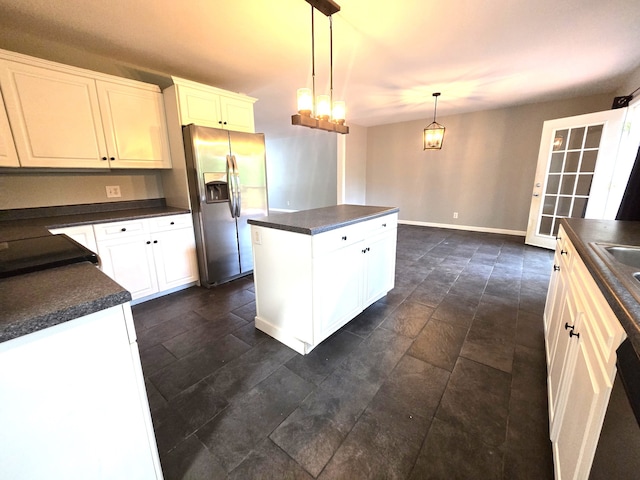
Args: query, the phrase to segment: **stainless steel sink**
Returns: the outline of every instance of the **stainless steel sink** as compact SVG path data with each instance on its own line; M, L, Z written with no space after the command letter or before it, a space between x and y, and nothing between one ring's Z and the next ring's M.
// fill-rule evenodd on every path
M623 264L631 267L640 269L640 247L634 246L609 246L604 248L610 255L614 257L616 261ZM639 273L636 275L640 275L640 271Z
M627 289L636 300L640 303L640 246L630 245L619 245L595 242L590 245L609 269Z

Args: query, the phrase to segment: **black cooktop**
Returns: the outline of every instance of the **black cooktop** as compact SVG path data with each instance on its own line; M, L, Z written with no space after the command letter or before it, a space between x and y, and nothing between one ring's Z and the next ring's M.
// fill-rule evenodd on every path
M4 242L0 242L0 278L8 277L85 261L98 264L98 255L64 234L57 234Z

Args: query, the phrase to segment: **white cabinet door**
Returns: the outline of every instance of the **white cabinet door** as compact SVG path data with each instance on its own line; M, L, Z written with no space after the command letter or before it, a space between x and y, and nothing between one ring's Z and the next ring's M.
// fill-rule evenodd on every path
M221 116L222 124L221 128L229 130L253 133L255 129L253 102L231 97L221 96L220 101Z
M150 239L146 236L129 237L98 242L98 251L103 272L108 275L130 292L134 300L158 292L158 284L154 262L153 250Z
M0 82L21 165L25 167L53 167L108 168L107 153L95 84L93 79L15 62L0 61Z
M366 250L364 257L365 263L364 275L363 302L363 309L372 303L382 297L394 287L395 279L396 229L392 231L376 236L365 242Z
M313 317L315 322L314 327L314 343L317 343L335 331L359 313L362 309L362 298L364 250L364 245L362 241L336 250L313 259Z
M20 165L18 158L16 149L6 111L1 91L0 92L0 166L7 167L19 167Z
M221 128L220 103L220 96L212 94L206 90L182 85L177 85L178 100L180 108L181 124L186 125L193 124L215 128Z
M159 290L162 291L197 281L198 273L196 261L195 242L193 230L189 227L152 234L152 243Z
M97 86L111 168L171 168L167 129L162 96L160 92L113 83L98 81Z
M558 424L553 443L556 479L576 479L587 478L591 466L612 386L596 353L588 320L576 326L575 333L581 336L572 338L572 348L576 350L575 361L567 372L566 383L563 387L566 391L566 397L562 411L558 416L561 420Z

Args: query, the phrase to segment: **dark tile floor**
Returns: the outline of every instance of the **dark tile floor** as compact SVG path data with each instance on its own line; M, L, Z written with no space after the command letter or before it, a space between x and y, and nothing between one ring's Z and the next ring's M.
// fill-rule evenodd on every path
M192 288L133 307L151 411L165 479L502 479L553 478L548 426L542 315L553 253L525 245L520 237L401 225L398 230L396 287L308 355L303 357L254 328L255 303L251 276L212 289Z

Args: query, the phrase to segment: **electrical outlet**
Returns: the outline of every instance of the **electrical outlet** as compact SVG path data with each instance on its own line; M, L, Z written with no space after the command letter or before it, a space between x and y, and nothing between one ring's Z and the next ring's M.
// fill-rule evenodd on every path
M458 212L453 212L453 218L456 219L458 218Z
M106 186L106 192L107 198L116 198L121 197L121 195L120 186L115 185L117 186Z

